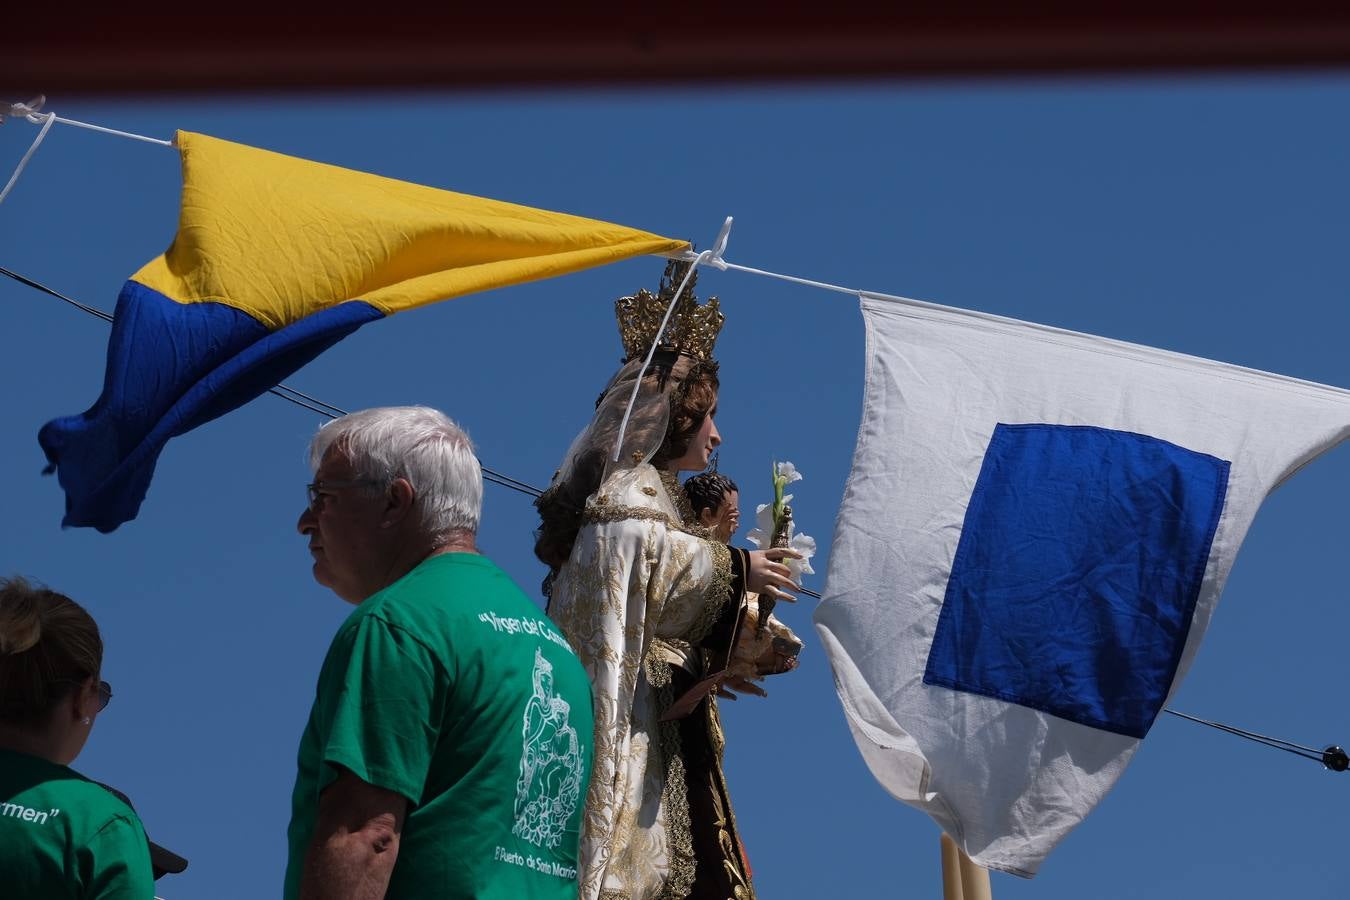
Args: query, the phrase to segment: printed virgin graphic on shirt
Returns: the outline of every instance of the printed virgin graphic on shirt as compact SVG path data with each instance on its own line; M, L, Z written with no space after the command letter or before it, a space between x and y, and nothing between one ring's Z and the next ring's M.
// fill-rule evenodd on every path
M570 705L554 693L553 666L537 647L532 675L533 693L526 705L522 725L523 744L515 807L516 821L512 834L538 847L557 848L584 792L582 749L575 729L569 723Z

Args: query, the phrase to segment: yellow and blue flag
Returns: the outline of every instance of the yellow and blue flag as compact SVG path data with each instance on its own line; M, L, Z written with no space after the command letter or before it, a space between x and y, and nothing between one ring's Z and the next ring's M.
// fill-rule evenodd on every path
M478 291L560 275L639 255L667 253L688 247L687 243L619 225L427 187L278 154L198 134L178 132L184 184L177 236L168 251L142 268L124 285L117 303L102 395L86 413L51 421L40 431L39 440L66 493L65 526L91 526L106 533L135 517L148 488L156 460L167 440L239 407L270 388L365 323L405 310Z

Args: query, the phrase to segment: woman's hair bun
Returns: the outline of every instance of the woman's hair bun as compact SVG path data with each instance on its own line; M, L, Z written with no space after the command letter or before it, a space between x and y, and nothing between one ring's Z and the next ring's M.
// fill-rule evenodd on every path
M0 654L9 655L23 653L37 644L42 634L42 617L38 600L39 594L26 580L20 577L0 580Z

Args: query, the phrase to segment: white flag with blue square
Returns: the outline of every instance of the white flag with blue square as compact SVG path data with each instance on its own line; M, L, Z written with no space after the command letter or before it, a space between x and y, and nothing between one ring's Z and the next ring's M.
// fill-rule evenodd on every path
M862 296L867 343L865 403L854 461L836 527L825 594L815 616L851 730L872 772L892 795L927 812L981 865L1031 877L1052 848L1109 790L1190 665L1246 531L1267 494L1306 463L1350 435L1350 392L1277 375L1009 319L895 298Z

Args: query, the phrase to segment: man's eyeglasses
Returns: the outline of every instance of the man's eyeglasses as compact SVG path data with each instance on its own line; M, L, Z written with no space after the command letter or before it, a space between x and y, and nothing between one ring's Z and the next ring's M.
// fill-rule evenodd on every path
M98 697L99 701L98 712L102 712L109 704L113 696L113 691L110 685L107 681L99 681L97 688ZM77 685L83 685L84 679L58 679L58 683L64 683Z
M354 479L350 480L327 481L323 480L307 484L307 504L310 510L317 512L322 505L323 497L334 490L349 487L377 485L381 482L371 479Z

